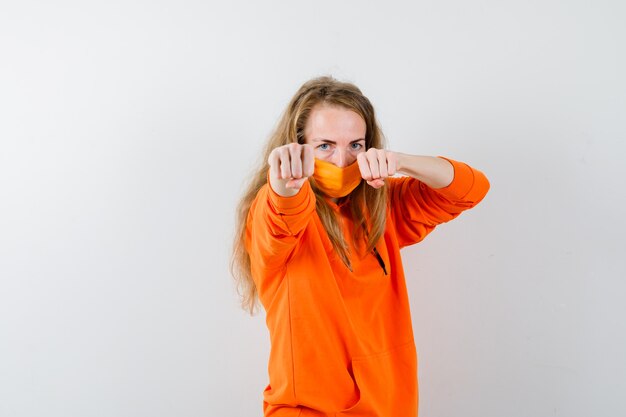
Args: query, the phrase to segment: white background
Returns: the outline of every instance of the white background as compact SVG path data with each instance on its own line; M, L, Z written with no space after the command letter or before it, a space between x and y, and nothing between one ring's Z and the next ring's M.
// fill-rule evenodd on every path
M415 154L440 155L464 161L486 173L493 187L483 203L403 252L410 293L419 360L420 417L625 416L626 332L625 162L626 150L626 7L623 1L306 1L232 1L220 6L210 1L5 1L0 8L0 417L261 416L262 391L267 383L268 337L263 314L250 318L239 308L228 266L236 203L263 144L293 93L307 78L327 74L356 83L374 103L391 149Z

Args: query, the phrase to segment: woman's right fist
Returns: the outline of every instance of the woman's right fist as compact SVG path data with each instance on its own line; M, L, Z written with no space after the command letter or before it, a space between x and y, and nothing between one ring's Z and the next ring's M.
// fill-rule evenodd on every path
M272 150L269 156L268 161L270 168L269 177L270 181L270 185L275 192L284 197L288 197L296 195L308 177L312 176L314 171L314 153L312 145L292 143L275 148Z

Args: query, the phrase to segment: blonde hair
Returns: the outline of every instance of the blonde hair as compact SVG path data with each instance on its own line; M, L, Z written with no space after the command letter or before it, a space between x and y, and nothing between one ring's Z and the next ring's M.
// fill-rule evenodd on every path
M246 222L251 205L259 190L267 183L268 161L269 155L273 149L291 143L305 144L304 131L311 110L318 104L337 106L354 111L364 119L366 125L365 148L384 148L384 138L376 120L374 109L370 102L354 84L339 81L328 76L311 79L302 85L291 100L265 146L262 162L254 172L248 186L239 203L237 211L236 228L231 263L231 272L235 279L243 308L253 314L258 300L257 288L252 278L250 256L245 248ZM372 251L384 232L386 215L387 195L386 186L376 189L363 182L345 198L350 198L349 209L354 222L353 239L366 238L368 251ZM348 246L344 238L341 227L333 210L315 184L314 179L308 178L316 197L316 211L326 231L334 249L347 267L351 269Z

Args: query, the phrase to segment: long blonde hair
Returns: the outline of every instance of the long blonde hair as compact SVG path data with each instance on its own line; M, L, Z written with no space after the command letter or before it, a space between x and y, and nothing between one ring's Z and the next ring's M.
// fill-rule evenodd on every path
M338 106L354 111L362 117L366 124L365 148L384 148L384 138L375 117L374 109L370 102L355 85L345 82L340 82L328 76L311 79L302 85L291 100L265 146L263 160L255 171L239 203L237 211L236 228L231 263L231 271L235 279L243 308L253 314L258 300L257 288L252 278L250 256L244 245L247 218L252 203L260 189L267 183L268 161L269 155L273 149L294 142L305 144L304 129L311 110L318 104ZM349 207L354 224L353 239L367 238L367 251L372 251L384 232L385 225L387 198L386 186L376 189L363 182L345 198L350 198ZM348 247L343 235L342 230L333 210L315 184L314 179L308 178L316 197L316 211L326 231L334 249L347 267L351 269Z

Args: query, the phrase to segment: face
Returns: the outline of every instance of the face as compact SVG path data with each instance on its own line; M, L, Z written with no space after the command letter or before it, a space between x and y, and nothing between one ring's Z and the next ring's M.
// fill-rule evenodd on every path
M366 125L364 119L354 111L339 106L317 105L311 111L304 130L305 143L314 146L315 158L329 162L339 167L345 167L355 162L358 154L365 151L365 145Z

